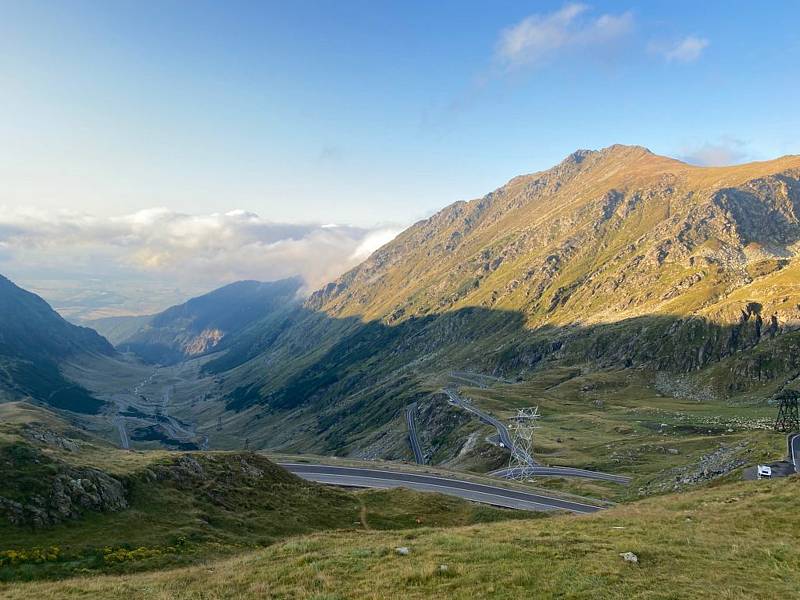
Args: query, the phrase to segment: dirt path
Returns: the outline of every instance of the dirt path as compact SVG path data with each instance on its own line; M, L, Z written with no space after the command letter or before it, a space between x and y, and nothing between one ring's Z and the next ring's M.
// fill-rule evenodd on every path
M359 501L361 506L359 516L361 523L365 530L369 530L371 529L368 522L367 515L367 509L366 504L360 498Z

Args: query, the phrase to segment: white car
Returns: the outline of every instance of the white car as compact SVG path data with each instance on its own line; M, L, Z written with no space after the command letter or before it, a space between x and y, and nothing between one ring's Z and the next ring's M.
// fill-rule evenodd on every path
M757 475L758 479L772 478L772 470L770 466L764 465L757 465Z

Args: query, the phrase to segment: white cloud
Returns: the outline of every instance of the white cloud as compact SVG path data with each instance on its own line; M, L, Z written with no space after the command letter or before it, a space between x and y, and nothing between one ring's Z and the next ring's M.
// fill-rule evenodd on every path
M617 40L632 30L634 25L633 15L628 11L617 15L605 14L593 19L581 18L588 10L588 6L581 4L567 4L558 11L547 14L534 14L502 32L496 45L495 58L500 65L507 70L536 66L549 59L559 52L574 49L592 50Z
M747 144L742 140L729 136L724 136L715 142L706 142L694 147L684 148L679 157L682 161L700 166L723 166L745 162L751 158L747 150Z
M70 212L51 213L38 210L3 207L0 211L0 268L35 278L43 273L67 272L77 277L124 277L126 273L188 287L209 289L240 279L272 280L301 274L311 290L320 286L361 261L373 250L392 239L398 233L394 228L366 229L340 225L288 224L270 222L255 214L239 210L203 215L182 214L163 208L152 208L117 217L105 218Z
M401 230L397 228L386 228L375 230L367 234L354 251L350 258L353 260L360 262L366 259L375 251L395 238L399 234Z
M659 54L663 55L668 62L680 62L687 63L696 61L710 44L708 39L690 35L670 44L650 43L650 50Z

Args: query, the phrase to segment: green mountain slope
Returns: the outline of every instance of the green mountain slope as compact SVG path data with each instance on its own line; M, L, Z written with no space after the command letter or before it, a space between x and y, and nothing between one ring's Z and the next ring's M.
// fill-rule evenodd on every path
M107 317L85 321L85 325L94 329L114 345L116 345L135 334L152 320L153 315L128 315L122 316Z
M302 308L260 328L243 341L232 340L227 355L206 367L226 381L228 409L245 412L240 427L276 447L345 451L357 448L385 455L388 447L380 440L404 406L442 386L441 374L460 369L491 373L511 380L561 365L578 365L588 370L636 368L650 373L689 374L718 397L780 383L800 371L798 327L800 323L800 245L800 156L724 168L700 168L655 155L640 147L615 146L599 151L578 151L550 170L516 178L481 199L453 204L429 219L417 223L344 276L312 295ZM272 418L253 424L253 414L267 411ZM312 431L314 436L297 437L297 430Z
M281 311L295 302L302 280L297 277L274 282L240 281L223 287L147 318L134 317L134 322L116 320L103 325L110 326L119 338L115 344L119 350L133 352L144 360L166 364L174 363L219 349L226 337L234 335L274 312ZM137 325L133 331L128 330L131 325Z
M361 530L410 528L428 525L452 526L506 519L530 519L540 515L475 505L459 499L402 490L350 492L309 482L291 474L257 453L183 453L156 451L126 452L73 427L51 413L23 403L0 404L0 581L66 577L89 572L126 572L188 564L264 546L293 535L331 529Z
M96 413L103 404L81 387L65 379L59 369L59 364L66 360L82 354L110 355L114 353L113 347L106 340L91 329L70 324L54 311L42 298L18 287L0 275L0 399L3 393L9 398L30 397L45 402L54 407L85 413Z

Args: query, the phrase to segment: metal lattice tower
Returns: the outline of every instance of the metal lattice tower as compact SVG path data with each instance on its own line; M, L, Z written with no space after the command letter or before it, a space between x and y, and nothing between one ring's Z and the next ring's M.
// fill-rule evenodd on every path
M800 411L799 406L800 392L793 390L788 390L784 389L775 397L779 402L778 416L777 416L774 427L776 431L787 432L800 431Z
M533 479L528 468L534 465L533 456L533 443L535 431L538 427L536 423L540 416L537 407L519 409L516 415L511 418L508 427L512 443L511 454L509 464L508 479L527 480Z

